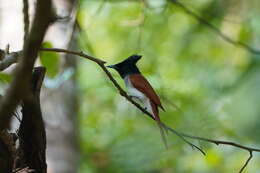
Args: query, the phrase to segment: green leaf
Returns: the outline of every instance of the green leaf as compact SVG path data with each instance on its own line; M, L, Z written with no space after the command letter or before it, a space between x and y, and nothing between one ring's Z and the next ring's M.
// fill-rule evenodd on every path
M239 41L244 42L250 42L250 39L251 41L253 35L252 34L252 28L251 28L249 23L245 23L245 25L241 26L241 28L239 34Z
M41 51L40 54L40 60L43 66L45 66L47 69L47 76L53 78L58 74L59 70L59 55L57 53L53 52ZM49 42L44 42L42 45L42 47L47 48L51 48L53 47L51 43Z
M10 74L4 73L0 73L0 82L3 83L9 83L11 81L12 77Z

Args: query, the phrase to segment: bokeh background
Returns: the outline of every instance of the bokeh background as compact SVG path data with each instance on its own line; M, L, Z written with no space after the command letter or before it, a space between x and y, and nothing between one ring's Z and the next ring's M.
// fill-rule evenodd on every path
M259 104L260 92L260 73L259 52L252 51L260 47L260 0L199 0L195 1L183 0L179 2L217 28L217 32L202 21L198 20L183 8L169 0L82 0L78 1L57 1L57 10L62 5L67 4L66 8L59 10L59 14L70 17L69 21L61 21L50 29L57 30L55 34L48 33L44 47L60 47L83 51L90 55L103 59L109 64L115 64L133 54L143 55L137 66L148 79L160 96L167 112L161 112L162 121L168 125L180 131L197 136L232 141L249 146L260 147L260 108ZM173 134L168 134L169 149L165 149L160 137L160 133L155 123L120 96L118 92L99 67L94 63L87 60L75 57L65 57L65 63L60 54L48 53L41 53L41 57L38 63L47 66L48 74L44 84L45 89L43 98L46 105L44 109L55 114L50 118L46 118L47 133L51 136L48 144L50 172L67 172L55 167L65 167L65 163L72 168L69 172L90 173L144 173L232 173L238 172L248 157L248 152L228 146L219 146L194 140L192 142L203 148L208 153L205 157L199 152L193 149ZM260 172L260 155L256 153L244 172L251 173ZM22 23L20 33L15 42L20 39L20 45L12 44L13 39L8 38L0 40L2 49L8 42L14 51L22 47ZM8 71L1 74L1 86L5 87L10 77ZM111 70L117 81L124 87L124 83L116 72ZM6 0L1 0L1 8L10 11L15 10L5 6ZM2 29L10 25L2 25L0 35L6 36L8 31ZM218 31L232 39L233 43L222 38ZM23 8L13 3L18 11ZM0 23L6 19L1 15ZM16 19L22 21L22 15L20 10L21 18ZM59 138L61 143L56 144ZM251 49L241 43L248 45ZM57 147L52 150L53 145Z

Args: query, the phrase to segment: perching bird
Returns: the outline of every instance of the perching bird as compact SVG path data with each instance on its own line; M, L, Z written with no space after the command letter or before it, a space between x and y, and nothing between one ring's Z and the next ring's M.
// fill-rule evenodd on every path
M161 103L160 99L150 84L146 79L141 73L136 65L137 61L141 59L142 56L138 55L132 55L125 60L117 64L108 66L107 67L115 69L120 75L124 80L129 95L133 98L135 98L142 102L142 103L147 111L152 114L152 118L157 122L164 142L167 148L167 145L163 126L162 125L160 120L158 107L164 110L164 109Z

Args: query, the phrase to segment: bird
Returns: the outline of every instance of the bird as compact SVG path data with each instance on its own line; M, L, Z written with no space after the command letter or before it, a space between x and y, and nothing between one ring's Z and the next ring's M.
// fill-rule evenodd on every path
M167 133L167 131L162 124L160 119L159 112L159 108L165 111L164 107L163 107L159 97L151 85L148 81L142 74L138 68L136 64L141 58L143 56L139 55L131 55L126 59L116 64L107 66L109 68L116 70L124 81L126 86L127 92L130 97L135 100L139 100L143 105L145 110L149 112L152 116L151 118L153 118L157 123L159 127L163 141L166 147L167 148L168 148L165 134L165 130Z

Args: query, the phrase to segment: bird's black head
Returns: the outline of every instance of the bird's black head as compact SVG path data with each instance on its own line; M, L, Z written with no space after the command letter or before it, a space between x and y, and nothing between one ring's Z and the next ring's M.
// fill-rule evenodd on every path
M142 56L138 55L133 55L129 57L123 61L117 64L108 66L107 67L115 69L120 75L123 78L128 75L133 74L140 74L140 72L136 65L137 61L141 59Z

